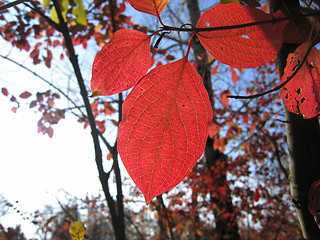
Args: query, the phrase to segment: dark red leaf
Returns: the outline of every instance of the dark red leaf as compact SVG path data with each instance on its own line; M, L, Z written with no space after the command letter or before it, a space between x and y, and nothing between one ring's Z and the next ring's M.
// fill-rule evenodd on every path
M22 93L18 96L21 98L25 99L29 98L32 94L30 92L26 91Z
M8 89L3 87L2 89L2 93L4 96L8 96L9 94L8 90L6 90Z

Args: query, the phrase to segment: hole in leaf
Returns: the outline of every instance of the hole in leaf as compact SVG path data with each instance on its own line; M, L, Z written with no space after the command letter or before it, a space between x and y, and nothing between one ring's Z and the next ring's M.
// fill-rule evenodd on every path
M313 63L310 63L309 66L310 70L312 68L314 68Z
M247 35L242 35L242 38L250 39L251 38Z
M298 88L296 91L299 96L301 92L301 88Z
M302 103L306 100L304 96L301 100L301 104Z
M210 27L210 22L206 21L205 24L207 27Z

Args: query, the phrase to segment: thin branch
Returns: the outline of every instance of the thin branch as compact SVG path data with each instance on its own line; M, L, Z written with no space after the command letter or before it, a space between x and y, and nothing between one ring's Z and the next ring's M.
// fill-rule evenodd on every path
M112 152L114 163L114 171L116 180L117 196L116 195L117 203L117 211L118 209L117 216L117 231L116 238L123 239L127 238L126 237L125 232L125 218L124 209L123 196L122 187L121 174L119 166L118 157L117 145L117 141L116 140L115 146ZM116 32L117 28L115 17L115 13L114 8L115 8L113 0L109 0L109 7L110 11L112 28L114 34ZM120 123L122 119L123 94L119 92L118 97L118 102L119 100L118 109L118 122Z
M140 231L138 227L132 220L129 216L125 215L126 219L131 223L137 232L139 236L139 237L141 240L145 240L144 236L143 235Z
M50 18L46 16L43 12L33 0L29 0L32 6L29 6L29 5L25 3L26 7L27 6L42 17L50 26L57 30L61 32L60 25L51 20Z
M117 228L118 230L117 221L117 214L115 209L115 203L109 191L108 181L110 174L108 174L104 171L102 159L102 153L99 140L99 131L96 126L95 121L89 100L87 91L85 87L83 78L80 69L77 57L75 53L74 48L67 25L62 15L58 0L53 0L54 5L56 9L59 22L59 26L65 40L66 46L69 53L69 58L72 65L80 88L80 92L84 102L87 113L89 124L91 129L91 133L94 145L95 155L95 159L99 174L99 178L108 204L110 213L113 221L113 226L117 235Z
M31 0L16 0L16 1L0 6L0 12L1 12L17 5L22 3L30 1Z
M165 26L161 27L161 31L167 31L188 32L197 32L195 33L204 32L209 32L225 30L239 29L254 26L268 24L272 23L273 24L284 21L291 20L293 19L290 17L284 17L280 18L274 18L270 20L259 21L242 24L233 25L225 26L212 27L200 28L195 27L187 28L181 28L163 25ZM311 16L315 16L320 15L320 12L312 12L314 13L303 14L294 17L297 18Z
M302 67L306 61L309 55L309 54L314 46L315 44L316 46L320 33L320 31L318 31L312 42L308 48L304 57L295 70L292 74L292 75L287 78L284 82L277 86L272 89L257 94L245 96L239 96L231 95L227 96L227 98L242 99L252 99L260 97L276 91L279 90L292 80L298 72Z
M285 175L287 179L289 179L289 175L287 171L283 165L281 161L280 152L276 142L274 138L273 138L269 135L265 133L266 134L264 134L266 138L273 146L275 150L275 152L276 158L281 169Z
M157 197L158 201L159 201L162 208L163 208L166 220L167 220L168 226L170 230L171 239L174 239L172 240L176 239L172 230L173 228L171 220L170 220L168 212L163 200L162 195L162 194L158 196Z
M31 70L25 66L10 58L1 54L0 53L0 57L18 66L23 69L32 74L43 81L44 82L56 90L61 94L69 101L75 106L75 108L79 110L82 115L85 115L77 104L67 95L60 89L50 82L41 76L37 73Z

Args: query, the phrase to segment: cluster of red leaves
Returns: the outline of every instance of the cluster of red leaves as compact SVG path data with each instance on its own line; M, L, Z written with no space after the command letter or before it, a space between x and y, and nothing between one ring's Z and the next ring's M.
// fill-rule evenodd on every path
M60 59L63 59L68 54L64 40L60 40L61 34L48 24L48 22L42 19L39 14L32 11L23 10L16 6L14 8L18 14L15 13L16 19L11 18L13 15L7 10L3 12L0 16L1 25L0 30L3 34L4 39L10 42L14 46L21 50L30 51L30 56L33 60L34 65L43 62L49 68L51 67L52 55L52 50L62 46L65 52L61 52ZM99 46L103 46L113 35L109 5L100 1L95 4L102 10L100 11L94 11L91 13L92 21L88 22L86 26L77 24L75 20L76 16L71 14L76 6L75 4L70 4L71 8L67 10L69 13L66 20L71 34L71 38L74 45L81 45L86 48L89 40L93 38ZM128 26L141 30L140 27L132 23L129 17L123 14L125 7L124 0L121 4L122 8L115 8L116 12L114 13L117 26L121 28ZM33 1L41 10L42 2L38 1ZM94 3L90 3L89 8L94 8ZM0 5L4 5L4 2L0 1Z
M147 73L152 64L150 49L150 40L152 36L135 30L122 29L116 32L114 36L102 49L97 55L93 64L91 87L94 96L101 95L110 95L124 91L134 87L126 99L123 108L123 120L120 124L118 140L118 150L124 164L133 180L145 196L147 205L156 196L176 186L189 172L202 154L208 133L208 126L211 135L216 134L218 130L215 123L211 123L212 117L211 105L204 87L201 78L190 63L187 56L174 62L153 69ZM292 23L284 19L285 15L280 12L272 15L253 7L246 7L239 4L218 4L201 15L194 32L199 38L202 44L214 58L235 68L253 68L269 62L275 58L283 43L283 35ZM130 0L130 4L136 9L156 16L162 22L159 15L168 2L164 0L152 1L140 1ZM215 142L222 152L230 137L239 135L241 131L238 126L229 121L229 129L225 138ZM229 90L220 93L220 100L223 106L227 107L229 103L227 97ZM237 82L237 72L231 68L232 81ZM256 22L264 22L264 24L250 24ZM287 69L287 76L291 75Z
M34 100L31 100L29 107L32 108L38 107L37 111L43 115L38 122L38 133L48 134L49 137L52 138L54 132L52 126L56 124L61 120L65 118L65 111L61 109L55 108L55 102L54 104L55 99L59 99L60 97L58 93L53 93L49 90L42 93L38 92ZM20 103L17 98L13 95L10 96L10 101L16 104L16 106L11 108L13 112L17 112L18 108L20 107ZM32 95L29 91L25 91L18 95L20 99L29 99ZM2 88L2 94L7 97L9 97L9 92L6 88Z
M114 126L118 126L118 122L115 120L111 118L114 113L116 113L116 109L114 108L110 102L105 102L98 99L96 99L91 105L92 111L95 118L95 122L98 128L101 133L104 133L106 129L106 120L110 121ZM84 123L84 128L87 128L88 124L87 119L85 116L83 116L77 120L79 121L77 122ZM104 118L103 120L99 120L100 118Z

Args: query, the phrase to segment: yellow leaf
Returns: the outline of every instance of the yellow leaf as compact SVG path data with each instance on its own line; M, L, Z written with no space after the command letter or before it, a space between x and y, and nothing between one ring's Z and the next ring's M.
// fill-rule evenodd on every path
M82 240L83 236L84 237L86 230L83 222L79 221L75 221L70 224L69 231L72 238L72 239L77 240Z
M73 9L72 13L77 17L76 19L77 23L78 23L85 26L87 25L87 18L86 13L84 9L84 4L83 6L82 0L75 0L75 2L78 6L77 7Z
M50 4L50 0L43 0L43 6L44 8L49 7Z
M220 0L221 5L222 4L233 3L239 3L239 1L237 0Z
M63 0L60 2L59 0L60 6L60 8L63 18L66 19L66 17L68 9L69 4L69 0ZM59 23L59 21L55 7L53 7L51 13L51 17L52 21L57 22L55 23Z

